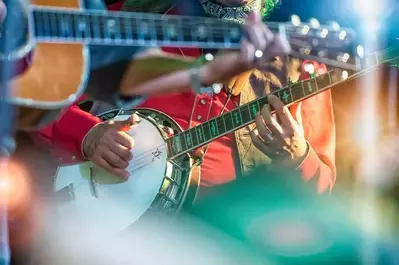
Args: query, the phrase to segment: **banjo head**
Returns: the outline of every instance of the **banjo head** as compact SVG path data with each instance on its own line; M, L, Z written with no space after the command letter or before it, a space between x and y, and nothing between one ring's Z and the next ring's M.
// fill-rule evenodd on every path
M125 229L137 221L145 214L149 216L160 209L172 211L178 210L180 202L184 199L189 176L190 159L186 156L179 162L183 166L187 166L187 171L176 167L176 162L168 160L167 145L156 121L138 111L142 121L127 132L133 137L135 143L132 150L133 158L129 164L130 179L123 181L118 177L112 175L89 162L71 166L60 167L55 178L55 194L58 202L57 207L57 225L62 225L63 229L72 229L76 231L75 227L85 227L85 233L96 234L105 234L112 235ZM100 116L116 120L127 120L133 111L121 113L118 109L104 113Z

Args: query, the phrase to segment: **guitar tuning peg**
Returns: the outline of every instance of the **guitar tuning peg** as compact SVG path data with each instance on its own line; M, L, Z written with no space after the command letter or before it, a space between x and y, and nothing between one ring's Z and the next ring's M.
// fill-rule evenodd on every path
M295 26L300 26L301 24L301 20L299 16L295 14L294 13L291 17L291 23Z
M349 73L345 70L343 71L342 72L341 76L342 80L346 80L349 76Z
M340 26L338 22L334 21L328 21L327 23L334 31L338 31L340 30Z
M310 26L313 28L320 28L320 22L315 18L311 18L309 21Z

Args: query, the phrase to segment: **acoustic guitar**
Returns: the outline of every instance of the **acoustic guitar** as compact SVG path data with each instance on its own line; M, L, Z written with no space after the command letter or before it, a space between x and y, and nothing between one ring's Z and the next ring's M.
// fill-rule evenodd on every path
M75 102L85 92L85 86L90 74L90 45L106 45L113 49L123 46L144 46L149 47L168 46L191 47L222 49L236 49L240 48L241 32L241 25L225 23L215 19L199 17L163 16L156 14L113 12L107 12L98 0L60 0L56 1L44 0L14 0L5 2L9 6L7 19L19 22L7 26L7 20L4 29L11 28L11 32L4 32L9 39L15 39L10 53L0 52L0 59L17 62L30 55L30 66L12 80L12 92L11 103L20 108L19 127L27 128L32 125L45 124L57 117L61 109ZM351 69L358 69L358 65L352 60L356 35L351 29L338 29L326 26L314 28L307 24L296 26L289 23L278 23L270 22L266 24L270 29L286 36L292 46L292 56L314 60L331 65Z

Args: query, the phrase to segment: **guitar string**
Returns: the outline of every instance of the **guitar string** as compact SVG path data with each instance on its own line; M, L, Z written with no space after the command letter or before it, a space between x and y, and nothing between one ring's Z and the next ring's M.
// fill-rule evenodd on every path
M119 33L133 33L138 35L143 34L142 28L144 24L140 23L135 27L130 25L132 24L127 21L122 20L118 22L119 26ZM233 29L225 26L229 23L220 24L215 21L204 21L205 27L207 23L211 24L212 31L217 34L215 37L226 36L226 30ZM48 18L49 22L56 22L54 23L36 23L39 24L50 24L49 30L44 30L51 34L51 31L60 31L59 23L56 23L59 21L59 17L49 14L50 15L45 15L38 13L37 17L41 17L43 19ZM192 29L196 27L198 26L198 22L194 23L193 21L188 22L184 20L184 24L180 23L179 27L176 29L182 29L183 31L186 29L191 29L191 33L195 32ZM296 27L292 30L286 27L284 29L286 33L288 33L289 37L302 37L307 36L307 34L299 33L294 29L299 29ZM163 25L153 25L150 23L145 26L150 30L158 32L159 28L162 32L166 29ZM103 29L107 29L112 28L105 21L99 20L98 22ZM276 21L276 24L267 24L270 29L279 29L279 25L286 25L282 23L278 24ZM326 37L317 36L311 35L312 38L328 40L331 35L331 31ZM76 32L75 34L78 34L78 32L88 35L85 26L83 29ZM164 21L161 18L156 18L164 22L170 22L166 20ZM89 22L85 24L89 26L94 24ZM98 15L99 18L104 18L104 16ZM336 33L339 31L333 31L332 33ZM113 35L112 33L108 32L108 34ZM53 38L62 37L58 36ZM123 19L120 16L119 19ZM193 37L192 33L190 37ZM215 34L210 34L214 36Z

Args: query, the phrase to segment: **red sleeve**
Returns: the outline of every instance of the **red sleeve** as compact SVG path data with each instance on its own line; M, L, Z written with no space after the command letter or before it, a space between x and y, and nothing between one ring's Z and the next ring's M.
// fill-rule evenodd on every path
M52 124L33 134L33 137L38 143L47 147L59 161L60 164L71 164L84 161L86 160L83 155L81 149L82 142L88 131L101 121L100 119L82 110L78 106L74 105L65 111L63 115L59 120Z
M303 125L305 137L309 144L309 151L307 156L298 169L302 174L304 179L308 180L317 178L317 189L319 193L332 189L334 185L336 176L335 155L336 140L335 139L335 123L333 111L331 91L329 90L319 94L291 107L291 112L295 115L297 120ZM305 61L303 65L311 63L315 66L315 70L319 74L327 73L327 69L325 65L314 62ZM307 79L311 76L302 68L301 79Z

